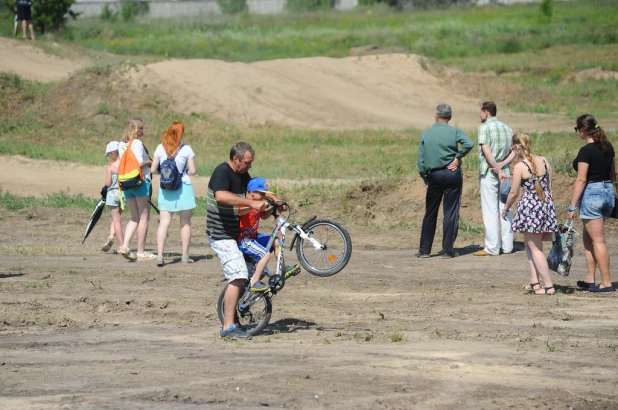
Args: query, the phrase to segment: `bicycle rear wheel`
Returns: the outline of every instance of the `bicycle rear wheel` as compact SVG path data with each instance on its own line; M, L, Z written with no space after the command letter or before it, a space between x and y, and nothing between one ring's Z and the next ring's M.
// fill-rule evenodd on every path
M299 237L296 244L296 251L299 262L305 270L316 276L323 277L331 276L341 271L348 263L352 253L352 244L350 236L346 229L337 222L330 219L322 218L314 220L302 228L306 233L322 245L324 249L316 249L310 242Z
M236 308L236 314L235 323L241 327L245 331L253 335L261 331L268 324L272 314L272 303L269 295L251 292L241 298ZM223 289L219 296L217 304L217 311L220 322L223 326L224 320L224 297L228 284Z

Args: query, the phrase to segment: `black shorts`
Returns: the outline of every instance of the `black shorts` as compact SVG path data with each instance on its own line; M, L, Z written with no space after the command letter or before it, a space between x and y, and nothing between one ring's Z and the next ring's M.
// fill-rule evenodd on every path
M18 20L20 21L25 20L30 21L32 20L31 7L32 6L26 6L18 5L17 8L17 12Z

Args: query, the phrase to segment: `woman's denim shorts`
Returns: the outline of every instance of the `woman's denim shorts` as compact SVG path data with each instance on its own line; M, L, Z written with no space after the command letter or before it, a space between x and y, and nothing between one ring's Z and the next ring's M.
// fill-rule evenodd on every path
M598 182L588 183L585 188L580 201L580 218L588 220L603 218L607 219L612 212L615 201L615 193L611 181L606 181L604 182Z
M133 188L123 191L125 199L130 199L138 197L142 197L150 195L150 188L151 182L147 177L143 183Z

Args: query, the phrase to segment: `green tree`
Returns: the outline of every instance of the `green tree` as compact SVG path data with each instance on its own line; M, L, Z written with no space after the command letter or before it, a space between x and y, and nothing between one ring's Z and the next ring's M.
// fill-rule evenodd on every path
M38 32L44 33L58 30L64 28L69 18L75 19L79 14L70 10L70 8L75 2L75 0L33 0L32 11L33 24Z
M540 14L541 20L544 20L550 22L553 16L553 1L551 0L542 0L539 7Z
M224 14L234 14L242 12L247 10L246 0L217 0L219 5L221 9Z
M79 14L70 10L70 8L75 2L75 0L32 0L32 13L33 23L37 32L45 33L58 30L64 28L69 18L75 19ZM14 16L15 0L0 0L0 11Z

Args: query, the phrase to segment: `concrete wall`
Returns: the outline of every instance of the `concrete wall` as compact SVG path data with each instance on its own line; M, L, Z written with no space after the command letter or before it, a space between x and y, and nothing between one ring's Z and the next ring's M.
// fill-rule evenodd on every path
M193 16L201 14L211 14L218 15L222 14L221 9L216 0L149 0L150 11L149 16L154 18L167 17L180 17ZM78 0L72 7L73 11L81 13L81 16L86 17L99 16L106 4L116 10L120 9L118 0ZM250 13L261 14L278 14L284 12L286 0L247 0L248 9ZM497 4L507 4L537 2L541 0L477 0L477 5ZM348 10L356 8L358 4L358 0L336 0L335 8L338 10Z

